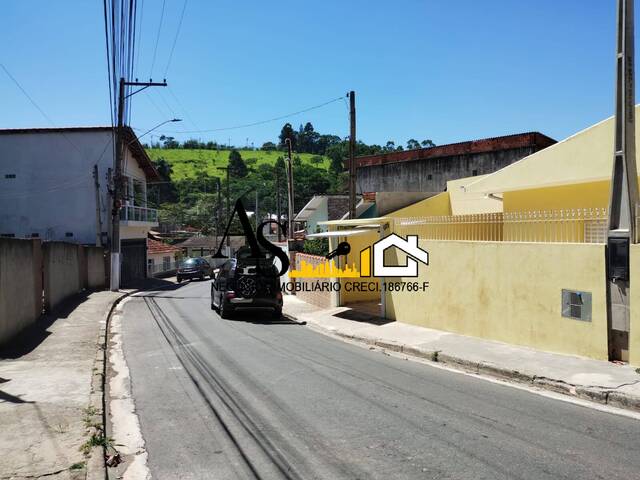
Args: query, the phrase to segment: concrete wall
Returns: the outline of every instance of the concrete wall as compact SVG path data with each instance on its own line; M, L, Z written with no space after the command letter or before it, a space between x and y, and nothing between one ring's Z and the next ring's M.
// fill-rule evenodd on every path
M35 233L43 240L65 241L86 244L96 244L96 212L95 189L92 171L94 165L98 165L100 188L100 210L102 222L102 231L106 234L110 218L110 209L106 181L107 170L113 166L112 136L109 130L90 130L86 131L47 132L0 134L0 234L13 234L17 238L31 238ZM128 151L124 174L145 182L144 172ZM139 232L139 238L146 238L147 229L140 232L122 231L122 238L129 238ZM4 178L8 174L16 178Z
M629 363L636 366L640 366L640 245L631 245L630 250L630 322L629 345Z
M0 238L0 344L4 343L20 331L35 321L42 314L42 294L41 245L39 240L24 240Z
M531 154L535 151L533 147L523 147L484 153L460 155L390 163L379 165L362 166L357 168L357 190L363 192L440 192L444 191L448 181L473 176L474 169L477 175L481 175L494 172L506 166Z
M62 242L47 242L43 244L43 266L45 301L45 310L50 311L67 298L77 293L82 289L81 282L81 268L79 260L78 245Z
M605 269L605 246L600 244L517 243L503 242L420 241L420 246L430 253L430 266L420 266L418 279L397 279L408 281L429 281L430 285L426 293L395 292L386 294L386 312L388 317L402 322L554 352L579 355L607 361L607 327ZM587 322L561 317L561 292L563 288L592 292L592 322ZM634 336L636 357L639 338ZM640 260L636 259L636 267L640 270Z
M98 247L84 247L86 254L86 277L87 279L86 288L91 289L100 289L105 287L106 285L105 257L103 249Z

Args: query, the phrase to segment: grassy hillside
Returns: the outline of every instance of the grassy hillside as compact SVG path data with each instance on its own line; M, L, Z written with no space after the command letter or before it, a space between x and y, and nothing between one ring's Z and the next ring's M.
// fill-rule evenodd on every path
M172 180L179 180L187 178L197 178L202 172L207 172L209 176L221 176L225 173L215 168L226 166L228 162L229 151L222 151L198 149L167 149L152 148L146 150L152 160L163 158L172 165ZM274 164L277 158L284 154L280 152L269 152L258 150L238 150L248 167L256 166L263 163ZM302 162L327 169L329 165L329 159L322 156L322 162L317 164L311 163L312 154L301 153L296 155L300 157Z

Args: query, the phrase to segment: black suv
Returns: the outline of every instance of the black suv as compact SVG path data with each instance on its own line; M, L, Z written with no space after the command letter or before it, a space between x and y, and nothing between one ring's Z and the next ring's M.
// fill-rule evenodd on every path
M201 257L194 257L186 260L182 263L177 272L177 280L180 284L181 280L197 278L201 280L204 280L206 276L213 278L213 269L207 260Z
M280 318L283 304L281 288L276 268L273 263L273 259L256 259L251 256L251 252L247 247L239 250L234 258L230 259L222 265L211 285L211 308L218 310L221 317L226 319L231 317L235 311L256 309L271 310L274 318ZM266 274L258 273L257 264L259 260L262 272L269 272Z

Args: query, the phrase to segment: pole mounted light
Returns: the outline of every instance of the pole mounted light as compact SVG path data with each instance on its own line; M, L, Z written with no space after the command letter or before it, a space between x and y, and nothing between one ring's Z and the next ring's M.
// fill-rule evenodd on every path
M136 138L138 140L143 137L160 127L168 123L182 122L182 119L177 118L173 118L162 122L159 124L148 130L141 135ZM133 142L136 140L132 140L129 144Z

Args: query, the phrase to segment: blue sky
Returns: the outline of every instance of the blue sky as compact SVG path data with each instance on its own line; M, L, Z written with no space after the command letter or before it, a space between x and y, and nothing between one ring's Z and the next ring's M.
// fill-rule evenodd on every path
M615 0L537 0L533 3L513 0L434 0L283 2L190 0L167 76L170 87L136 95L132 108L131 125L144 130L176 115L185 120L163 128L170 131L212 129L260 121L313 106L355 90L357 97L358 138L370 143L429 138L439 144L534 130L538 130L559 140L612 114L615 43ZM102 0L23 0L3 3L0 60L57 126L109 124ZM0 69L0 128L51 126ZM198 138L240 145L275 140L284 121L249 128L215 133L175 133L176 138ZM144 0L138 68L139 78L149 78L162 0ZM348 111L343 101L288 119L295 126L310 120L319 132L348 135ZM163 77L184 0L167 0L153 77Z

